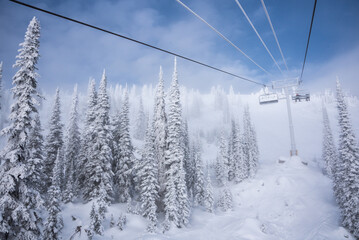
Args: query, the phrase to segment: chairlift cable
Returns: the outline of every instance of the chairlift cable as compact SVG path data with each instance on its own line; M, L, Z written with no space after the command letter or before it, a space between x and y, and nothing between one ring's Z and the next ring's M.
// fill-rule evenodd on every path
M307 42L305 54L303 63L302 67L301 76L300 74L299 84L301 84L302 80L302 78L303 74L306 61L308 49L311 35L312 28L314 19L315 13L316 8L317 0L315 0L313 10L311 21L309 33Z
M79 24L84 26L104 32L124 39L134 42L147 47L175 56L186 60L203 66L232 76L240 79L246 81L259 85L263 86L267 86L263 83L262 83L246 78L218 68L184 56L164 49L157 47L141 41L110 31L90 24L71 18L55 13L50 11L27 4L20 1L14 0L8 0L10 1L29 8L51 15Z
M235 48L237 50L241 53L253 63L262 70L268 74L271 75L271 74L257 63L243 51L231 41L221 33L215 28L206 21L191 9L189 7L179 0L175 0L191 13L199 19L209 27L215 32L222 38Z
M272 23L268 12L266 6L264 2L264 0L261 0L262 5L266 15L268 21L272 30L272 32L276 41L278 47L282 57L282 59L286 67L287 71L289 71L288 68L286 61L284 57L284 55L281 48L275 31Z
M258 32L250 19L242 6L239 2L240 1L236 0L235 1L239 7L249 23L259 39L266 50L270 56L281 73L283 75L282 69L280 67L270 51L267 46Z

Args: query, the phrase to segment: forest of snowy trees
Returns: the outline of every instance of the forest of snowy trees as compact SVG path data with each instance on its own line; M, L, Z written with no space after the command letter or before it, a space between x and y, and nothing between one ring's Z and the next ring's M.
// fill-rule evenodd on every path
M43 98L39 92L36 68L39 57L39 46L40 28L39 21L34 17L30 22L14 66L18 69L13 81L12 95L13 99L8 126L2 130L2 134L7 137L7 143L1 154L0 179L0 239L60 239L64 224L61 213L61 205L68 203L91 203L91 210L88 214L92 224L84 229L90 240L95 234L102 235L104 231L103 223L108 206L114 203L123 203L127 205L128 212L143 215L148 221L147 232L166 231L174 227L182 228L188 225L192 207L202 207L206 211L211 212L217 207L226 211L232 208L232 198L228 182L238 183L246 178L253 177L257 168L259 154L254 127L251 122L248 107L244 110L243 133L240 132L239 122L233 120L231 133L228 137L223 134L216 169L218 183L223 189L220 199L215 203L210 174L210 166L205 166L201 154L201 140L198 135L192 138L189 133L187 120L183 118L180 89L175 58L171 86L166 95L162 70L160 67L159 80L155 92L154 107L152 117L144 112L142 99L139 99L138 115L136 122L134 138L144 142L143 149L135 149L130 132L129 105L129 94L126 88L121 99L121 106L111 114L106 75L104 71L97 91L95 80L89 80L85 121L81 130L79 120L79 102L77 85L74 89L71 108L67 126L63 124L60 92L59 87L56 91L52 108L47 126L47 133L44 137L39 111L39 103ZM125 214L115 219L111 215L111 226L116 225L122 230L126 221Z
M194 130L183 112L190 111L193 116L201 112L201 102L194 91L192 95L191 108L182 105L176 58L169 90L165 89L162 67L160 67L158 83L154 91L153 111L145 111L142 95L136 99L138 103L136 119L130 120L130 90L125 88L118 97L122 105L115 105L114 97L109 95L105 69L97 88L95 79L90 79L88 87L85 116L81 116L78 88L74 87L69 117L64 121L60 88L56 89L51 112L47 112L49 121L45 124L41 122L39 111L40 102L44 99L39 90L37 79L37 65L39 58L40 23L35 16L29 24L14 67L18 70L13 78L12 103L7 122L0 119L1 124L6 123L1 133L7 140L0 157L0 239L60 239L64 225L61 210L63 205L71 203L92 205L88 215L91 220L89 226L80 226L90 240L96 235L103 235L106 227L124 229L126 222L126 213L111 216L109 226L103 224L108 216L108 207L113 204L126 204L127 214L141 215L147 220L147 232L164 232L174 228L182 228L188 226L194 207L211 213L217 210L226 212L234 208L231 186L252 178L256 175L259 162L259 151L256 131L251 119L249 105L244 106L241 122L237 113L230 113L228 99L221 96L221 91L215 91L215 106L223 111L223 121L228 126L206 138L219 142L215 164L211 164L203 158L202 132ZM339 148L336 148L326 108L323 102L323 151L322 158L325 163L325 173L333 179L335 196L342 212L342 223L354 236L359 237L359 148L350 122L347 104L338 81L337 84L337 107L339 114ZM0 113L8 107L0 94ZM3 93L2 74L2 63L0 63L0 92ZM214 197L214 186L219 192L219 198ZM135 146L134 141L142 142L141 149ZM43 126L47 129L45 136Z
M327 175L333 179L333 189L336 200L341 210L342 220L341 218L342 225L348 229L356 238L359 238L359 147L352 126L348 109L348 105L345 99L339 80L337 80L336 95L338 113L339 137L339 145L337 149L333 137L326 108L323 104L323 149L322 158L325 163L325 171Z

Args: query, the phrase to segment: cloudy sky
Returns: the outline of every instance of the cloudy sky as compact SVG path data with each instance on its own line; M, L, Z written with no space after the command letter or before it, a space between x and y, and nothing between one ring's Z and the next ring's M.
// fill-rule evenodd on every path
M238 7L234 0L182 0L186 4L217 29L263 67L272 74L267 75L174 0L78 0L74 1L24 0L24 2L131 37L257 81L266 83L283 78ZM6 88L11 86L11 79L16 70L12 68L18 48L18 44L22 42L28 24L33 16L37 16L42 26L40 51L41 57L39 62L40 86L46 91L54 91L56 86L71 90L74 83L78 83L81 89L85 89L89 78L99 79L105 67L110 84L155 84L158 79L159 66L163 65L165 80L168 86L172 74L173 56L79 25L27 8L5 0L0 0L0 61L4 61L3 74ZM342 85L354 95L359 96L359 0L319 0L312 35L303 82L303 87L315 92L334 87L337 74L341 79ZM284 77L298 77L302 65L314 0L265 0L270 15L289 68ZM253 91L258 91L260 87L178 58L179 82L188 87L208 91L212 85L222 85L225 89L232 85L236 91L247 93ZM263 10L260 0L239 0L281 67L285 69Z

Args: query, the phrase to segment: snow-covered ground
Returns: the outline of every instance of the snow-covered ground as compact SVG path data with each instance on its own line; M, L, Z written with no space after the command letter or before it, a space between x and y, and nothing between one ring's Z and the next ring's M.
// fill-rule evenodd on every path
M162 234L160 225L157 234L150 234L145 231L146 225L146 220L138 215L126 213L126 207L123 203L110 206L106 219L104 236L95 236L95 239L239 239L243 240L262 239L314 240L329 239L353 239L344 228L340 227L340 213L333 196L331 180L323 174L321 166L322 116L321 108L322 100L319 96L312 96L312 101L292 104L295 132L300 157L286 158L281 156L289 156L289 138L286 106L284 100L277 104L262 106L258 105L258 94L247 95L229 94L224 96L215 91L209 94L201 94L182 90L184 114L188 120L191 134L199 134L202 138L203 152L203 162L213 163L216 157L218 147L216 137L221 130L226 130L231 118L242 120L243 105L248 104L256 128L260 153L260 162L258 172L254 178L230 187L234 201L234 210L225 213L217 210L213 213L208 213L199 207L193 208L189 226L183 229L172 228L169 232ZM65 226L63 233L64 239L69 239L77 226L85 226L89 224L89 215L91 204L67 204L64 208L63 214ZM326 94L325 99L334 135L337 138L337 127L335 102L332 94ZM349 97L351 118L356 132L358 135L359 109L358 99ZM127 215L127 223L123 231L110 227L110 217L112 213L116 221L121 212ZM138 97L134 94L130 94L132 122L136 115L136 106ZM212 181L215 192L215 200L218 200L219 190L213 176ZM144 100L147 111L151 114L151 100ZM81 236L77 233L73 239L87 239L86 234L82 231ZM151 96L142 90L143 99ZM141 142L133 141L137 147L141 147ZM286 162L278 163L279 158Z
M231 186L234 202L234 210L225 213L217 210L213 213L208 213L199 208L195 208L190 219L190 225L184 229L174 229L164 234L160 232L155 234L150 234L145 232L146 222L142 217L132 214L127 214L127 224L122 232L116 228L109 228L109 220L112 213L115 218L121 213L126 213L126 204L118 204L110 206L105 225L106 231L105 236L98 236L94 239L205 239L231 239L252 240L256 239L267 240L310 240L329 240L352 239L345 229L339 226L339 210L333 197L331 180L322 174L315 162L309 161L308 165L304 165L299 157L292 158L280 158L286 160L285 163L278 163L277 158L260 165L259 171L254 179L247 180L243 183ZM77 225L85 226L89 224L89 213L91 204L84 205L80 204L69 204L65 206L63 215L65 224L64 239L68 239L74 232ZM76 234L74 239L86 239L86 235L83 231L81 235ZM77 220L73 221L72 216Z

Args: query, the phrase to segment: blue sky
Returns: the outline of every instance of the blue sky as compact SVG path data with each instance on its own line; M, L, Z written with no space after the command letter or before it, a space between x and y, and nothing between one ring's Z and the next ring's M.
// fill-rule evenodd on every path
M101 1L97 0L57 1L35 0L25 2L116 32L183 55L258 81L267 82L283 78L236 4L234 0L182 0L191 8L216 28L257 62L271 73L271 77L264 73L174 0L139 0ZM168 85L172 74L173 57L133 43L51 16L24 7L4 0L0 0L0 61L4 62L3 76L7 87L11 87L11 79L17 69L12 69L18 49L18 44L22 42L27 25L33 16L37 16L42 26L39 67L39 84L45 91L54 91L56 86L70 90L75 83L79 83L80 89L85 88L89 77L99 79L105 67L110 84L155 84L158 79L159 66L163 65L165 80ZM319 0L313 30L307 61L306 69L303 77L304 87L314 92L334 87L336 74L340 77L344 88L350 89L352 94L359 96L358 76L359 72L359 0ZM314 0L265 0L270 15L290 71L286 75L292 77L298 76L302 64ZM237 92L258 91L259 87L186 61L178 59L179 80L183 85L206 91L213 85L221 85L226 89L232 84ZM259 0L239 0L274 56L284 69L275 41Z

